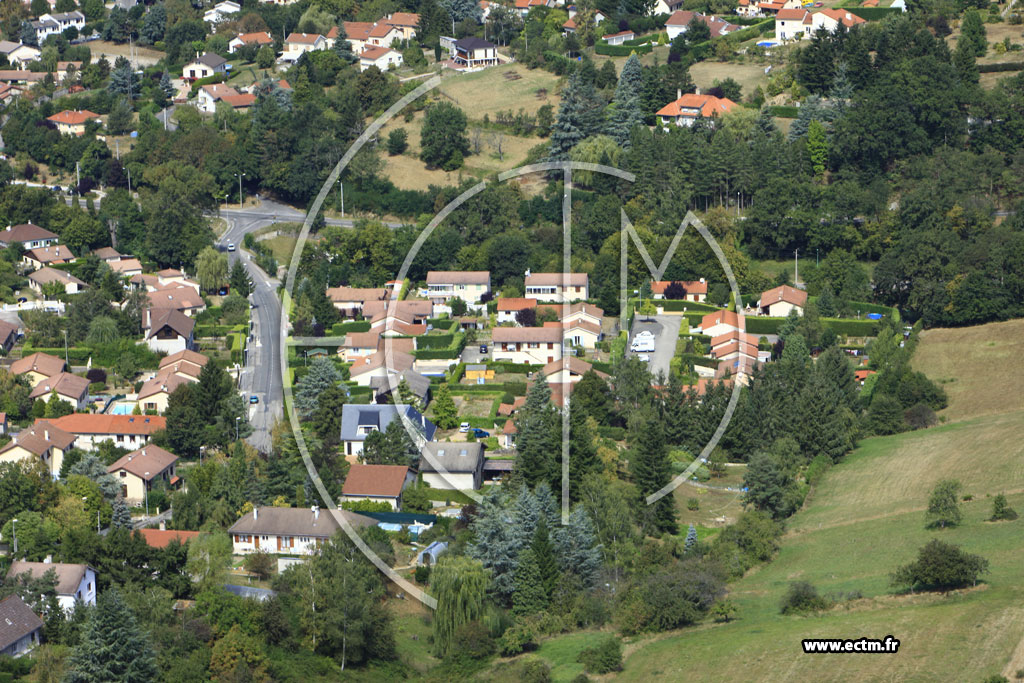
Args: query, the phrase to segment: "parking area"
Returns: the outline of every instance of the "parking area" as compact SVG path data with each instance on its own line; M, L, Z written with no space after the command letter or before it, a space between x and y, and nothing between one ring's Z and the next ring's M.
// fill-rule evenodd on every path
M649 371L655 375L661 373L668 376L670 368L670 362L675 353L681 323L685 320L685 316L671 315L659 315L643 316L639 315L634 318L627 348L627 355L643 355L649 358ZM651 333L654 338L654 351L634 353L631 348L635 339L644 333Z

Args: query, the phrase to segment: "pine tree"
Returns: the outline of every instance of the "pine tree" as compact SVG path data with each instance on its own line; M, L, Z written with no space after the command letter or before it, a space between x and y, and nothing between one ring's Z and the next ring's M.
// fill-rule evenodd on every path
M763 107L760 111L756 123L756 128L765 138L770 138L779 132L772 115L767 107Z
M815 179L819 182L823 182L828 159L828 146L825 129L822 123L817 120L812 120L809 124L806 139L806 143L807 151L811 161L812 171Z
M846 61L841 61L837 66L831 89L829 93L830 104L834 111L834 118L838 119L846 110L853 96L854 91L853 84L849 76Z
M807 461L819 455L826 455L835 463L853 448L852 429L854 418L838 388L830 385L822 372L814 371L802 392L798 406L798 413L802 421L801 427L795 432L802 451Z
M560 503L554 494L554 490L561 490L560 485L555 488L549 486L547 482L541 482L536 487L533 493L533 507L536 511L537 516L531 524L529 533L532 533L533 527L539 517L544 517L550 529L556 528L559 523L561 518L560 509Z
M515 590L512 596L512 610L514 614L522 616L536 614L545 610L549 604L549 597L546 592L540 568L535 554L531 548L526 548L520 555L515 574Z
M961 83L965 85L975 85L979 83L980 77L976 61L976 48L974 42L968 37L961 33L953 55L953 62L957 70Z
M108 116L107 127L111 134L117 135L121 135L128 131L132 124L132 110L126 98L122 97L116 100Z
M616 100L609 110L608 120L604 131L617 142L620 147L627 148L631 147L631 133L635 126L644 124L644 117L639 98L635 97L630 97L624 100Z
M170 98L175 94L175 90L168 72L166 70L162 75L159 84L160 89L162 90L166 98Z
M111 588L99 595L96 607L86 622L78 644L69 658L67 673L64 680L68 683L148 683L158 678L155 657L145 632L138 625L134 614L125 604L118 589Z
M600 113L603 108L592 84L585 82L578 73L574 72L570 77L563 94L557 118L551 132L551 146L549 156L550 161L563 161L568 159L569 151L583 139L598 132L601 124Z
M626 101L634 97L639 99L643 95L644 79L643 68L635 51L630 56L624 65L620 74L614 97L615 102Z
M631 447L630 465L634 482L643 497L656 493L670 482L670 464L660 421L649 408L646 414L638 413L630 426L633 437ZM642 501L645 507L642 513L647 531L676 533L677 529L673 497L667 494L651 505L646 505L646 501Z
M458 23L467 19L479 20L482 10L478 2L471 0L441 0L440 5L446 11L451 19Z
M441 429L451 429L457 426L458 422L458 413L447 382L442 382L438 389L434 399L434 423Z
M130 512L122 496L118 496L115 500L113 506L113 513L111 523L112 528L121 528L130 529L132 526L132 520Z
M490 571L490 582L491 590L498 602L504 605L509 605L515 591L514 578L519 556L525 540L522 536L519 519L510 524L510 516L503 504L498 488L492 488L484 497L477 507L477 514L470 525L474 541L467 546L467 553L470 557L480 561L483 567Z
M987 52L988 47L986 30L982 21L981 14L976 10L970 9L965 12L961 25L961 32L960 41L965 41L974 47L974 53L976 57L984 57Z
M570 409L569 424L569 497L571 502L579 501L580 485L586 475L599 469L600 465L597 455L597 451L587 418L583 411L578 411ZM560 490L560 466L558 470L557 484ZM553 483L553 488L557 485Z
M684 544L684 548L686 552L691 551L695 546L698 540L697 531L693 524L690 523Z
M134 99L139 93L138 79L127 59L123 57L118 57L110 74L108 89L111 93L125 95L130 99Z
M22 43L29 46L38 47L37 33L29 21L23 21L21 25L20 39Z
M304 417L312 415L317 409L320 394L329 388L338 385L342 380L342 376L336 365L328 358L317 358L309 365L309 370L297 383L294 393L295 406L298 413Z
M554 482L557 476L556 452L560 454L560 433L558 415L550 403L550 388L543 374L528 391L526 402L516 419L517 435L517 456L515 464L516 473L521 477L528 487L532 487L541 481Z
M251 277L240 259L234 261L229 274L229 285L232 292L243 297L248 297L253 288L253 282Z
M589 516L582 505L575 505L571 511L566 525L557 527L554 532L554 541L561 569L579 577L584 588L592 586L601 567L601 549L597 539L596 532Z
M560 575L558 562L550 538L547 521L543 515L538 520L531 543L529 547L533 554L537 565L541 583L546 597L550 599L558 583Z
M347 34L344 28L343 22L338 22L336 29L338 33L334 47L335 54L343 60L347 64L351 64L358 61L358 57L353 53L351 42L347 39Z

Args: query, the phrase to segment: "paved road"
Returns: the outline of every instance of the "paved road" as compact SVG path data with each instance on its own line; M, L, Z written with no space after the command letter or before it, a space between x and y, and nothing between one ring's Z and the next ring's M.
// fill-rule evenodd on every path
M267 199L262 199L258 207L231 208L222 206L219 210L219 216L226 218L233 218L241 220L263 221L262 225L268 225L273 222L301 222L305 220L306 212L288 205ZM328 218L324 221L329 225L345 227L353 227L355 219L347 218ZM388 226L394 228L400 227L406 223L398 222L384 222Z
M629 337L630 345L638 332L646 329L655 334L655 350L648 354L650 358L649 367L650 372L655 375L661 373L667 377L670 371L670 362L674 355L682 321L685 320L685 316L671 315L661 315L645 316L637 315L634 319L633 325ZM627 354L632 354L627 345Z

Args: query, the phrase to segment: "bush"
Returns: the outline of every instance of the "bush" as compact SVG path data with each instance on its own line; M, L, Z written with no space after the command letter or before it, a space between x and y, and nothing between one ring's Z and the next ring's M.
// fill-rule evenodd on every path
M1001 521L1003 520L1010 521L1018 519L1018 514L1013 508L1009 507L1007 500L1004 494L997 494L993 501L993 514L989 521Z
M584 665L585 670L590 673L601 674L622 670L622 647L620 639L610 634L593 647L582 650L576 660Z
M107 374L105 370L101 368L93 368L88 370L85 377L89 380L90 384L98 383L105 384L107 380Z
M521 619L516 621L514 625L506 630L499 640L497 645L499 653L503 656L515 656L536 646L537 632L534 624L528 620Z
M495 652L495 641L491 638L488 628L479 621L473 621L462 625L455 632L451 657L456 659L463 658L480 660L489 656Z
M804 614L827 609L832 606L829 600L819 595L817 589L807 581L798 581L791 583L781 602L780 609L782 614Z
M912 591L916 589L942 591L974 585L982 573L988 572L989 562L981 556L966 553L960 547L934 539L919 550L917 560L899 568L892 574L891 581L894 586L906 586Z
M519 679L524 683L548 683L552 680L550 667L544 660L534 659L523 664L521 673Z
M431 571L431 567L426 565L420 565L415 568L414 575L415 581L419 584L424 585L428 584Z
M699 503L698 498L692 497L687 499L687 510L694 511L699 510Z
M245 556L244 565L246 570L261 580L266 580L272 574L274 563L273 557L261 550Z
M913 429L921 429L933 426L937 423L937 418L934 411L927 405L923 403L918 403L905 411L904 418L907 424Z

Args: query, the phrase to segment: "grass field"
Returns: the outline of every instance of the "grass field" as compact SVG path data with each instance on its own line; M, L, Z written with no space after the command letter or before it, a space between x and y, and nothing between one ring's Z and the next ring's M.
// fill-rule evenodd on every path
M556 75L541 69L530 70L520 64L509 64L489 68L475 73L463 74L452 73L444 79L439 90L461 108L471 120L482 120L485 113L493 117L496 112L508 110L515 112L522 108L527 114L534 114L542 105L549 104L557 111L560 99L557 94L560 79Z
M1024 403L1018 388L1024 367L1006 361L1024 335L1024 320L964 329L925 332L913 365L945 383L950 395L949 419L960 420L927 430L862 441L858 449L825 475L799 512L789 520L777 557L728 587L738 609L738 619L726 624L707 623L685 630L631 639L625 645L625 670L614 680L771 681L977 681L999 672L1013 680L1024 663L1024 521L991 523L992 496L1003 491L1017 511L1024 510ZM895 595L889 581L891 571L915 558L917 549L935 537L988 558L992 568L978 587L946 594ZM973 500L963 502L963 525L942 531L926 530L924 513L929 489L944 476L959 479ZM898 654L861 657L810 657L803 654L800 641L806 637L883 638L890 634L902 642ZM814 617L792 617L779 615L779 602L791 581L808 580L823 593L838 598L839 605ZM581 634L546 641L537 653L552 663L555 682L572 680L573 640ZM692 486L676 492L677 499L692 496ZM699 514L711 506L702 499Z
M674 491L680 529L685 533L685 529L689 524L710 529L723 527L736 521L743 508L742 494L738 489L742 486L746 466L735 467L729 466L723 478L712 478L707 482L708 486L717 488L706 488L686 482ZM699 508L694 511L687 509L687 500L694 497L698 500ZM731 487L738 490L727 491L724 487Z
M1024 377L1024 368L1019 360L1024 349L1024 319L973 327L929 330L922 332L918 348L913 359L913 366L942 384L950 400L950 406L939 414L951 420L958 420L976 416L1024 410L1024 392L1019 390Z
M765 86L769 77L764 73L765 66L751 63L741 63L721 62L708 60L694 64L690 68L690 74L696 86L702 91L706 90L714 86L716 80L721 81L727 78L734 78L742 87L742 94L744 99L753 92L758 85Z

